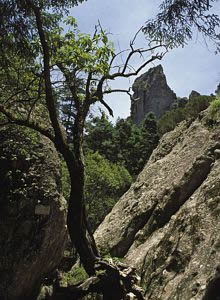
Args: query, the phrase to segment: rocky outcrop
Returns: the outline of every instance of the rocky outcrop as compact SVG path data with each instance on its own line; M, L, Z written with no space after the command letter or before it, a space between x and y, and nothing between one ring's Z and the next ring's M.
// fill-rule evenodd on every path
M134 93L132 97L131 108L131 116L132 120L136 123L140 123L144 118L147 113L153 112L157 118L160 118L165 112L170 110L177 97L175 93L171 90L167 84L166 77L164 73L161 65L151 68L145 73L136 79L132 87Z
M59 159L55 150L51 143L45 138L35 133L28 129L22 129L11 126L9 127L0 129L0 135L1 139L0 148L0 230L0 300L21 300L29 299L34 300L42 277L56 267L59 263L62 257L66 236L66 204L61 192Z
M111 255L125 258L127 262L137 268L141 277L142 286L145 292L145 299L164 300L178 299L191 300L217 300L220 295L220 205L220 124L215 124L214 128L208 127L209 121L208 112L203 112L199 119L190 124L183 122L173 131L164 135L159 145L152 155L146 166L130 189L119 201L95 233L97 244L103 253L111 253Z
M215 93L219 95L220 93L220 83L219 83L215 92Z
M193 89L189 95L189 100L193 99L193 98L201 96L202 95L198 92L194 90Z

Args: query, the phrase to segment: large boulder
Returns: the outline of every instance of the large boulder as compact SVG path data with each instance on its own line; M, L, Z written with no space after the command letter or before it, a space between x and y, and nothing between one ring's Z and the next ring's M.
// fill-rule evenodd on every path
M119 201L97 230L95 236L98 245L103 253L110 253L114 256L123 257L139 271L146 299L163 300L174 299L195 300L215 300L220 299L220 169L220 125L216 124L214 128L207 127L210 123L206 112L190 125L186 122L182 122L175 130L164 135L159 145L152 155L146 166L130 189Z
M58 156L52 144L48 139L43 137L28 129L9 126L0 129L0 210L0 299L15 300L34 299L37 294L41 279L58 265L62 257L66 238L66 202L61 193L60 170L60 165Z

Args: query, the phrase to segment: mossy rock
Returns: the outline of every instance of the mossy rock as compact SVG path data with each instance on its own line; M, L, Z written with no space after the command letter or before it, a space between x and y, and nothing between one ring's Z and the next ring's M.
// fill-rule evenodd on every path
M57 153L51 142L46 138L31 130L26 128L11 126L0 128L0 191L0 229L1 233L0 238L0 299L16 300L19 299L33 299L42 277L47 273L54 269L59 263L61 259L66 238L66 203L61 193L60 166L59 158Z

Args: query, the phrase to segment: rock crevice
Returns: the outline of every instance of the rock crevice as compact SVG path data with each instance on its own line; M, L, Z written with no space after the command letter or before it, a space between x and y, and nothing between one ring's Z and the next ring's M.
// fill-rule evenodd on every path
M217 300L220 295L220 291L217 287L219 282L218 268L220 259L220 242L219 238L220 224L220 161L218 153L220 146L220 128L218 124L212 129L206 126L208 115L205 111L200 117L191 124L181 123L173 132L167 133L153 153L146 166L130 189L119 201L95 233L97 243L102 252L125 257L126 261L138 269L146 299L163 300L177 299L192 300ZM128 244L127 239L128 233L130 238ZM134 220L138 221L139 227Z

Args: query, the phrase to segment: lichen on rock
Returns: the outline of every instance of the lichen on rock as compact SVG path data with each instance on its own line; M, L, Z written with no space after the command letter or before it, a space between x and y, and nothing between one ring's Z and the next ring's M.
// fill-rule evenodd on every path
M102 252L110 253L114 256L124 257L126 262L138 269L146 299L163 300L173 299L196 300L217 300L220 295L219 280L220 243L219 239L220 225L220 161L218 153L220 146L220 129L219 124L211 128L207 125L206 119L208 112L206 111L190 125L182 122L175 130L164 135L159 145L154 151L146 166L130 189L119 201L94 234L98 245Z
M66 238L66 202L61 193L61 188L59 158L51 142L46 138L27 128L20 128L13 126L8 126L0 128L0 135L1 139L0 148L0 190L1 188L0 200L0 299L14 300L21 299L34 299L34 295L37 294L37 289L43 276L54 269L59 263L62 257L64 247Z

